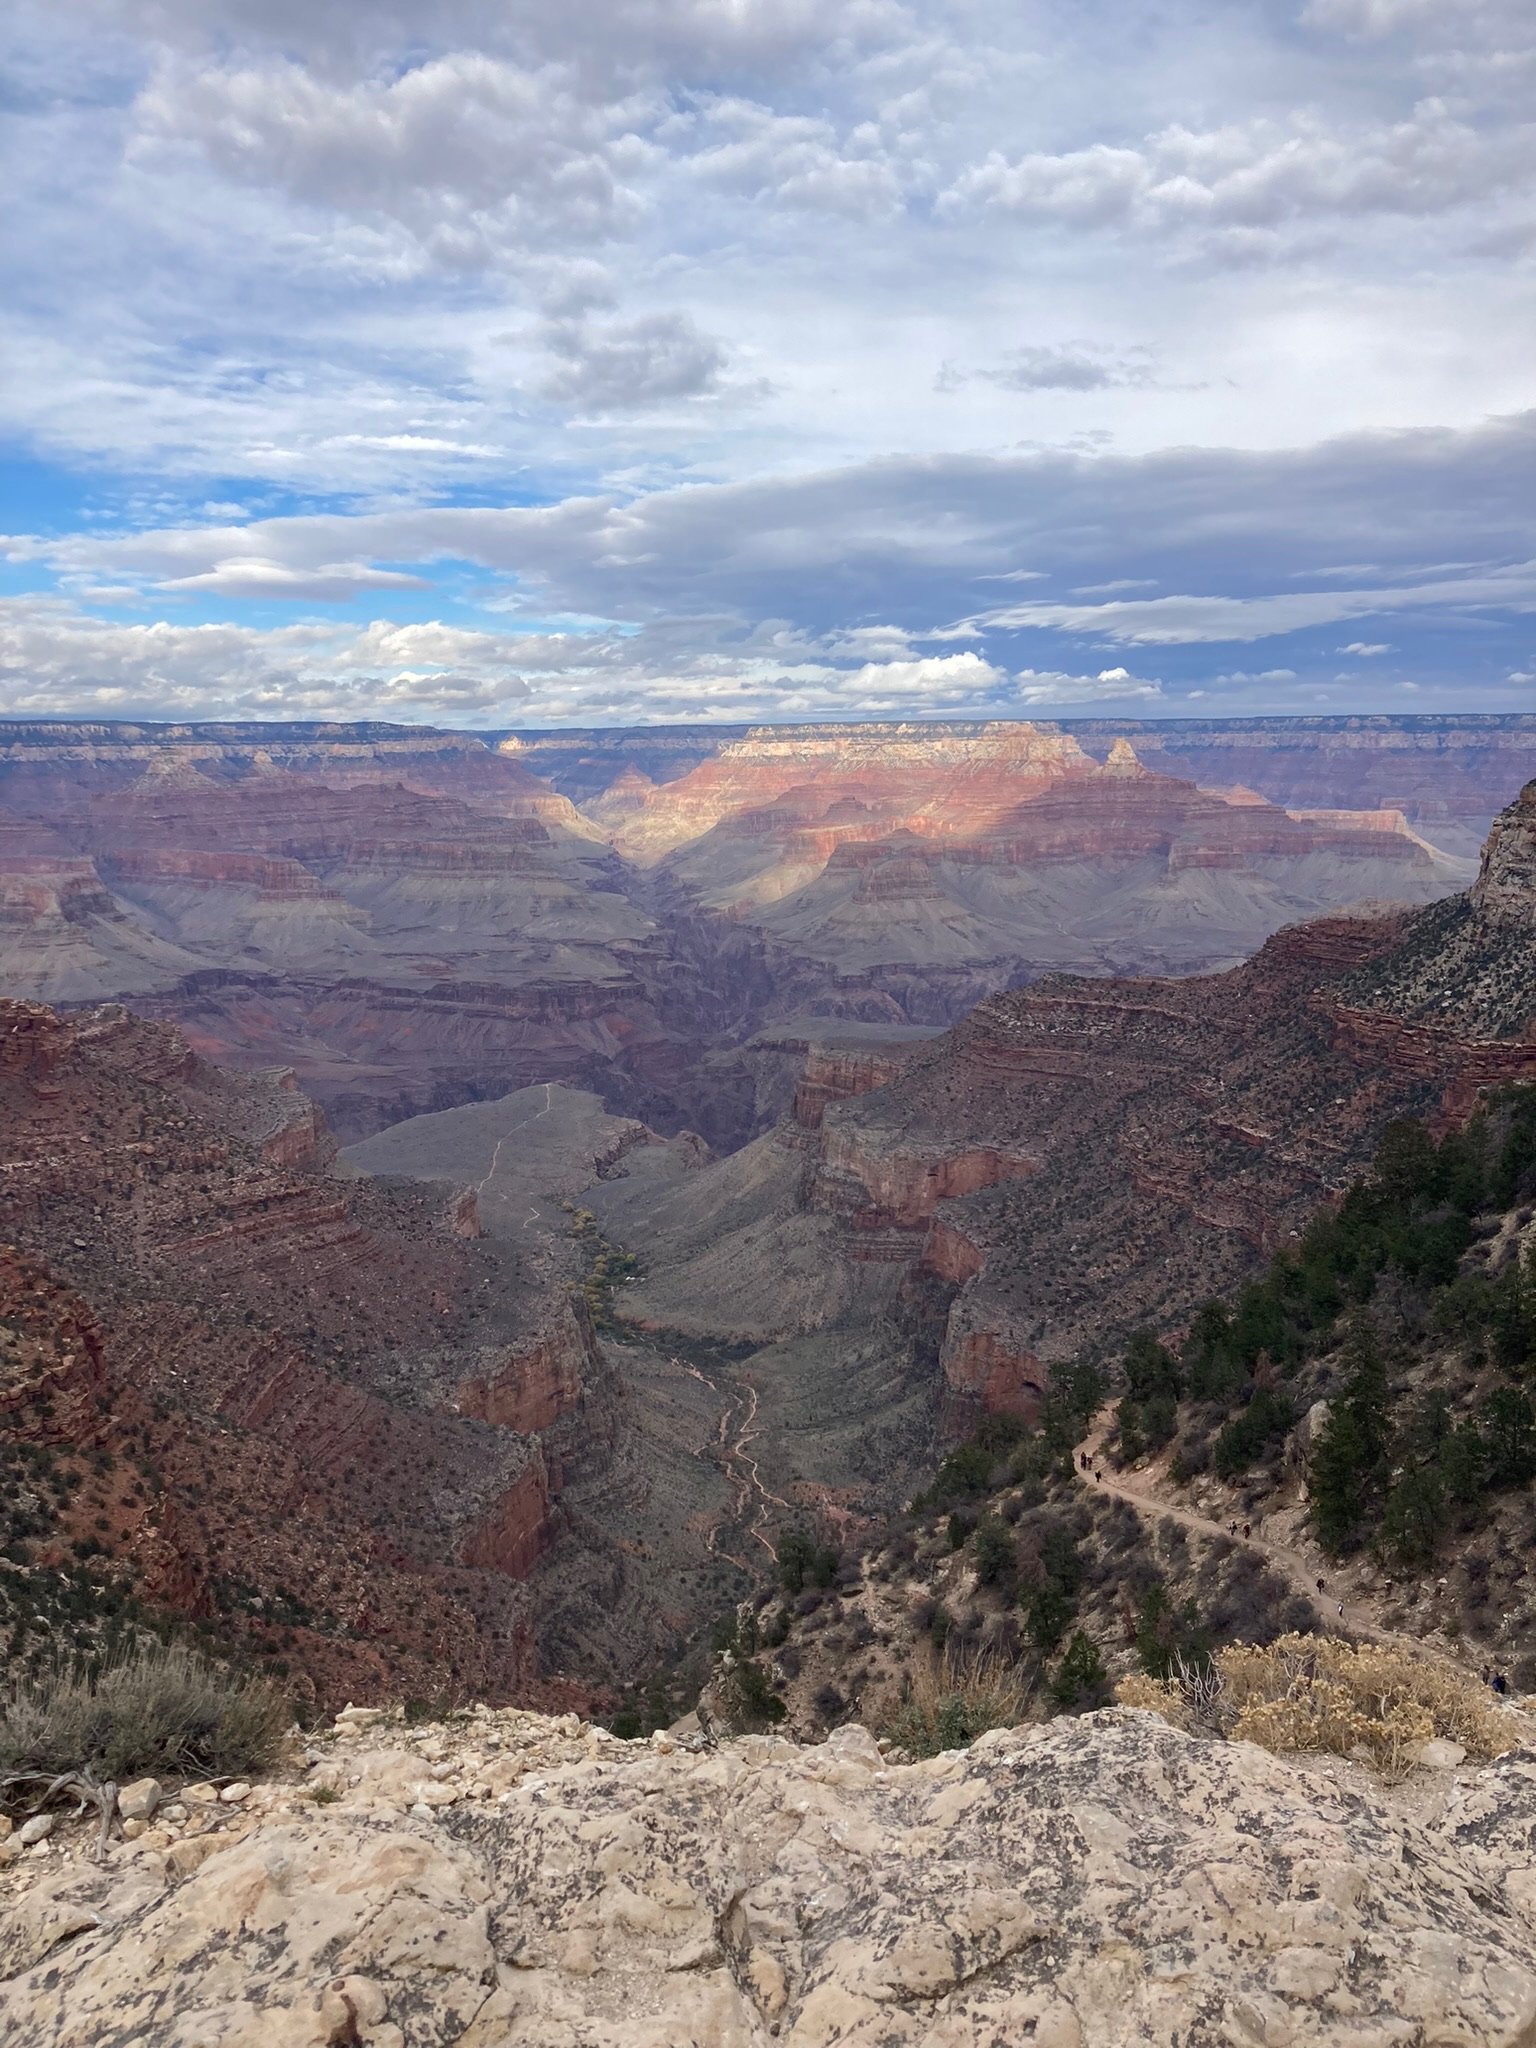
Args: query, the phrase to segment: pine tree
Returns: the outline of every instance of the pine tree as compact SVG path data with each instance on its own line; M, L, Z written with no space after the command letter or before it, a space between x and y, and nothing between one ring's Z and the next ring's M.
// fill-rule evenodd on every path
M1067 1712L1086 1712L1103 1703L1107 1695L1107 1675L1099 1651L1091 1638L1079 1628L1073 1635L1050 1687L1051 1695L1059 1710Z
M1355 1321L1347 1334L1343 1351L1344 1379L1310 1459L1308 1483L1312 1520L1321 1543L1336 1552L1349 1544L1379 1493L1386 1475L1389 1395L1386 1371L1373 1332L1363 1320Z

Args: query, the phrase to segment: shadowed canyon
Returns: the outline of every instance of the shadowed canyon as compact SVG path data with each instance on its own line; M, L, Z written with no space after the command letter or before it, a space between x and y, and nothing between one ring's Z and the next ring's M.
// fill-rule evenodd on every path
M481 737L394 727L0 727L0 1400L13 1441L76 1475L62 1493L25 1474L12 1534L42 1607L80 1570L119 1573L133 1595L283 1660L321 1699L437 1685L524 1701L600 1700L668 1663L768 1573L783 1529L806 1520L850 1543L920 1486L941 1447L989 1413L1033 1416L1061 1369L1240 1281L1356 1175L1394 1116L1449 1116L1489 1086L1536 1077L1536 784L1536 720L1515 717L1159 728L922 725Z

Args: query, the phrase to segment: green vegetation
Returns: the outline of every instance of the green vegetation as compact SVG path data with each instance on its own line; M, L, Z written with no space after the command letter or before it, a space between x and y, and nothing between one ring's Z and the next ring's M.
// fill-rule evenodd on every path
M990 1728L1015 1726L1027 1717L1033 1682L1019 1667L985 1651L975 1654L938 1652L920 1658L908 1674L900 1703L881 1731L910 1756L922 1758L965 1747Z
M1064 1656L1050 1684L1050 1694L1059 1711L1073 1713L1086 1712L1104 1704L1109 1697L1108 1677L1101 1655L1092 1638L1080 1629L1075 1631Z
M1324 1546L1336 1554L1374 1541L1404 1566L1428 1568L1451 1521L1472 1522L1491 1492L1527 1486L1536 1475L1536 1251L1469 1264L1467 1254L1490 1239L1504 1214L1536 1195L1536 1088L1504 1089L1465 1125L1438 1138L1422 1122L1400 1118L1384 1131L1370 1171L1230 1301L1209 1300L1197 1311L1176 1355L1146 1330L1133 1336L1122 1361L1125 1391L1118 1410L1120 1456L1128 1461L1177 1439L1172 1475L1186 1479L1207 1466L1229 1481L1275 1458L1306 1405L1327 1398L1328 1417L1309 1453L1308 1486L1312 1522ZM1403 1390L1409 1371L1434 1352L1442 1382L1413 1397Z
M620 1324L613 1305L614 1288L640 1276L642 1269L637 1256L612 1244L600 1231L593 1212L566 1202L561 1205L570 1218L570 1234L577 1240L588 1262L588 1270L580 1288L595 1328L602 1332L614 1331Z
M280 1753L292 1716L288 1701L266 1680L236 1673L184 1646L149 1642L121 1652L101 1668L75 1663L36 1673L15 1673L0 1690L0 1780L27 1775L50 1777L79 1773L120 1781L144 1774L240 1776L270 1767Z

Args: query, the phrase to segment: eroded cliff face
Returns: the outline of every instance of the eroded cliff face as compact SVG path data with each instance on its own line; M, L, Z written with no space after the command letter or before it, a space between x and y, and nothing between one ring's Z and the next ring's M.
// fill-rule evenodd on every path
M1536 780L1526 785L1516 800L1496 820L1482 855L1478 878L1470 893L1472 906L1480 916L1495 922L1508 922L1528 928L1536 921Z
M581 1408L589 1388L600 1383L605 1373L588 1309L579 1298L563 1298L553 1305L551 1325L532 1342L519 1342L489 1364L486 1369L461 1382L454 1397L458 1413L529 1435L550 1431Z
M1536 713L1445 716L1364 715L1179 721L1071 719L1041 726L1046 732L1070 735L1089 757L1103 762L1117 744L1129 743L1148 767L1209 789L1254 792L1272 805L1306 810L1402 810L1412 827L1451 852L1475 856L1499 803L1536 772ZM523 734L511 743L519 760L585 807L627 775L667 784L749 736L748 727L676 727ZM924 722L927 734L974 741L985 729L973 721ZM825 737L826 727L797 729Z
M1247 964L1223 975L1185 980L1048 980L986 1001L952 1031L915 1050L888 1081L822 1109L803 1200L843 1221L842 1257L887 1259L907 1266L906 1297L923 1317L940 1305L939 1364L954 1416L979 1406L1032 1410L1056 1364L1148 1321L1167 1328L1204 1298L1237 1282L1362 1168L1387 1120L1401 1114L1463 1115L1480 1088L1536 1076L1536 966L1527 939L1536 890L1529 791L1497 823L1473 894L1420 911L1315 921L1280 932ZM1491 991L1518 1027L1501 1037L1486 1028Z
M500 1696L538 1696L540 1610L526 1583L560 1533L559 1492L568 1470L589 1469L611 1443L616 1388L563 1272L532 1273L498 1240L467 1236L431 1190L327 1177L335 1144L288 1074L243 1077L205 1066L171 1028L109 1008L63 1017L39 1005L0 1005L0 1408L11 1441L44 1447L79 1477L23 1545L22 1569L47 1572L83 1542L142 1599L192 1615L268 1654L283 1653L323 1699L363 1690L427 1691L465 1682Z
M1283 922L1341 900L1436 897L1466 878L1388 807L1278 806L1252 790L1217 793L1147 767L1126 741L1091 752L1059 727L1002 723L759 729L704 748L654 739L646 759L681 776L618 770L587 818L528 766L546 757L534 744L380 725L8 726L0 739L0 965L13 992L69 1004L118 996L182 1026L207 1057L247 1067L289 1064L349 1140L411 1115L549 1080L589 1088L667 1133L696 1127L718 1148L739 1145L763 1126L750 1062L721 1058L763 1024L809 1010L876 1023L952 1024L987 995L1052 970L1192 972L1232 964Z

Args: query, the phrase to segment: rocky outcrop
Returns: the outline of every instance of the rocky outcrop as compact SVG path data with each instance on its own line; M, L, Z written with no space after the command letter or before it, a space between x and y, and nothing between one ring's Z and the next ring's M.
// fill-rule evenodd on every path
M533 1342L514 1347L480 1373L461 1382L454 1399L458 1412L501 1428L531 1434L547 1431L578 1408L592 1379L602 1371L590 1315L579 1296L559 1304L550 1327Z
M1413 1819L1362 1776L1351 1783L1241 1744L1204 1743L1146 1715L1114 1708L1082 1719L985 1735L972 1749L896 1768L861 1727L844 1727L819 1749L753 1736L712 1749L619 1743L577 1723L482 1715L445 1739L357 1725L318 1749L311 1777L340 1796L322 1809L263 1786L183 1839L152 1827L98 1868L79 1861L27 1887L0 1937L0 2034L37 2048L101 2048L139 2037L180 2048L531 2048L991 2048L1180 2048L1259 2043L1355 2048L1374 2042L1524 2048L1536 2026L1531 1844L1534 1771L1526 1754L1458 1778L1444 1819Z
M1494 823L1483 853L1478 878L1470 892L1471 903L1480 917L1499 922L1509 922L1528 929L1536 925L1536 781L1530 782Z
M869 1126L833 1117L823 1122L819 1158L810 1189L809 1206L838 1213L869 1213L883 1227L912 1228L926 1224L939 1204L1037 1171L1038 1158L1008 1146L955 1142L924 1145L884 1143Z
M76 1476L49 1510L36 1509L8 1568L46 1573L74 1556L100 1556L101 1570L147 1603L197 1618L257 1654L280 1655L321 1699L363 1686L423 1691L466 1682L497 1697L539 1695L537 1603L524 1584L556 1538L559 1490L568 1469L599 1464L612 1437L612 1392L585 1318L565 1304L570 1273L554 1288L493 1238L465 1235L444 1218L442 1190L330 1177L330 1134L284 1072L244 1077L206 1067L171 1029L112 1007L63 1016L36 1005L0 1004L0 1414L8 1439L39 1448Z
M542 1457L534 1456L512 1484L476 1522L465 1537L460 1553L463 1563L514 1580L526 1579L554 1542L548 1476Z

